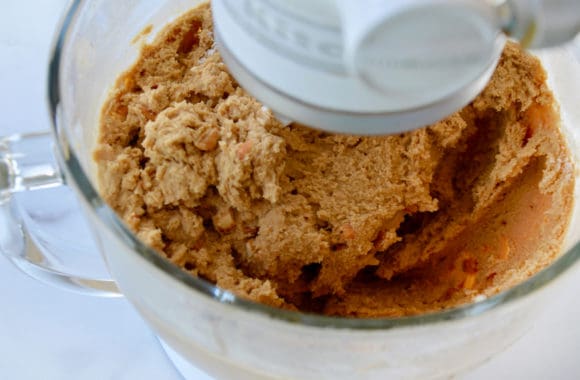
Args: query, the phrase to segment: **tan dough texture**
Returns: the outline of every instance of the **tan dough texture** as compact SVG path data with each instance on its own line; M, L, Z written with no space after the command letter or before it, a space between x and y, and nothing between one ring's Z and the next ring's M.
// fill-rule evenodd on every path
M119 78L102 110L99 145L94 157L98 163L101 194L142 240L193 275L202 277L243 297L280 307L337 315L368 317L408 315L433 311L468 302L478 295L489 295L520 282L548 264L558 254L571 212L574 168L559 129L559 116L539 61L509 42L490 84L470 105L439 123L411 133L382 137L333 136L296 124L285 127L276 120L271 112L240 88L228 72L213 44L210 8L202 4L166 27L152 44L144 47L136 64Z

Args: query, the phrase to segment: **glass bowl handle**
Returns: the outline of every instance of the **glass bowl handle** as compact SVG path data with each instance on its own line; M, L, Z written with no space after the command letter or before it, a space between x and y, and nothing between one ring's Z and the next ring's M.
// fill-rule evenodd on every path
M28 229L21 212L14 201L14 195L19 192L38 191L57 187L66 186L64 177L56 162L53 150L53 138L50 132L34 133L0 138L0 251L23 272L36 279L57 287L83 294L112 297L121 295L113 279L92 278L77 274L62 265L67 260L60 260L63 251L51 249L49 245L39 249ZM58 231L57 240L67 235L67 231Z

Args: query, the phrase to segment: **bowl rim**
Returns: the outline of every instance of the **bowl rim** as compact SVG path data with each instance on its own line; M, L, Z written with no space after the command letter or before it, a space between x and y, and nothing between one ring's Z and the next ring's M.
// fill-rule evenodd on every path
M158 254L151 248L139 240L136 236L104 201L85 173L73 147L59 124L60 109L63 105L61 101L61 77L60 72L64 49L69 34L86 0L72 0L63 16L54 41L48 67L48 99L53 135L56 142L56 151L65 172L67 181L73 185L103 223L114 231L125 244L149 263L194 291L202 294L221 304L228 304L247 312L268 317L277 320L305 326L357 330L384 330L412 326L422 326L470 317L474 317L521 299L535 292L557 278L580 260L580 242L576 244L547 267L521 283L495 295L472 303L440 311L419 315L398 317L362 318L328 316L276 308L239 297L227 290L220 288L205 280L191 275Z

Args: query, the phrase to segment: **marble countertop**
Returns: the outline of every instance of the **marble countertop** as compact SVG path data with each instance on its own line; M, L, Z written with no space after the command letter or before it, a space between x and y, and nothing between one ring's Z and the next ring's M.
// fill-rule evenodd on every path
M154 335L131 306L124 299L99 299L66 292L37 282L21 273L0 255L0 379L56 379L60 380L95 379L163 379L170 380L182 378L168 359ZM16 0L3 0L0 6L0 81L3 90L0 94L0 135L46 130L49 122L45 102L45 76L49 46L55 26L66 0L38 0L32 3ZM580 287L580 272L577 267L573 275L566 276L566 290L554 301L549 313L542 315L529 333L505 352L469 374L462 379L580 379L580 302L576 302ZM194 374L195 379L208 379L204 374Z

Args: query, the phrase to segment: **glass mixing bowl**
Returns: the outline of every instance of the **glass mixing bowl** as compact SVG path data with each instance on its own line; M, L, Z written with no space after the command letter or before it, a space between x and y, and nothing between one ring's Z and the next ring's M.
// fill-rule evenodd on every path
M101 198L96 189L95 165L92 158L98 127L100 108L117 76L136 59L139 49L130 42L147 24L155 25L153 34L169 21L200 2L189 0L125 0L73 0L58 33L49 73L49 99L54 123L52 133L10 137L0 141L0 249L19 267L36 278L87 293L113 295L119 291L132 303L155 332L168 346L197 367L218 378L253 379L272 378L323 379L419 379L438 378L460 373L484 361L508 346L529 329L538 314L547 308L550 298L558 297L558 282L580 258L580 207L577 202L563 253L552 265L521 284L496 296L459 308L422 316L372 320L335 318L276 309L244 300L199 278L194 278L164 259L138 240ZM59 186L64 183L74 190L113 280L88 278L70 273L49 244L38 250L29 250L26 241L41 232L27 225L11 195L17 191ZM580 43L539 53L550 76L550 83L561 105L566 136L578 163L580 135ZM577 178L575 196L580 200L580 182ZM54 240L67 233L52 233ZM51 142L55 143L55 156L51 155Z

